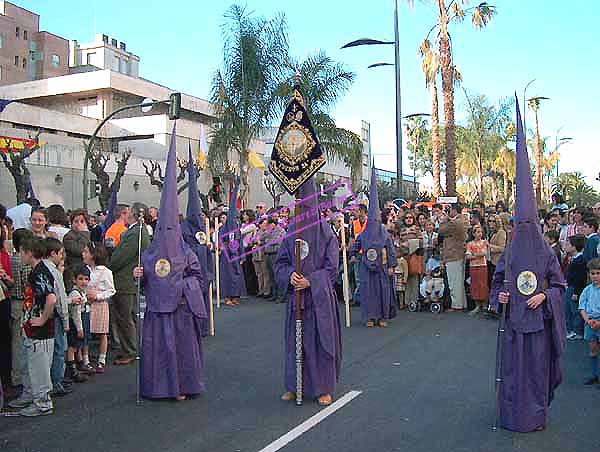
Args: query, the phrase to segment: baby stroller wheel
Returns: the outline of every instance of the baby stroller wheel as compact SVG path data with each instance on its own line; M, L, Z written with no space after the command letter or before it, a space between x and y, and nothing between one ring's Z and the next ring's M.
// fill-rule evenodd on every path
M408 303L408 310L411 312L417 312L419 307L419 305L417 301L412 301Z
M441 303L437 302L432 302L430 306L430 311L435 314L440 314L442 311L442 307Z

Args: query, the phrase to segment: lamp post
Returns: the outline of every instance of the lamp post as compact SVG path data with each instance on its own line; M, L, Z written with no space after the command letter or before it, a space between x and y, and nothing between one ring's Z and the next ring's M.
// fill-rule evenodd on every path
M524 89L523 92L523 129L525 134L527 133L526 124L526 106L525 108L526 102L526 93L528 88L532 83L536 81L536 79L532 79L526 84Z
M83 209L87 211L88 203L88 170L90 153L97 135L104 124L117 114L131 109L142 108L144 112L149 111L154 105L163 103L169 105L169 119L173 120L178 118L181 105L181 93L171 93L169 100L161 101L154 101L147 99L140 103L121 107L113 111L100 122L92 134L86 146L84 157L83 172Z
M412 139L412 133L413 129L415 133L415 141L416 142L412 143L414 148L413 153L413 184L414 200L416 204L418 191L417 189L416 166L416 161L417 153L420 142L420 136L423 124L417 124L415 119L424 117L431 116L430 114L426 113L415 113L408 115L404 116L404 118L410 121L415 120L413 124L415 128L411 129L409 124L406 125L407 136L410 142Z
M402 126L401 103L401 89L400 66L399 32L398 25L398 0L394 0L394 41L384 41L368 38L359 39L346 44L340 48L342 49L364 45L389 45L393 44L395 52L395 64L382 62L370 65L369 68L384 66L395 66L395 72L396 108L396 185L398 197L403 198L403 188L402 183L403 179L402 158Z
M564 137L558 138L558 133L562 128L562 126L559 130L558 128L555 138L555 147L554 152L556 152L562 145L567 143L573 140L573 138L571 137ZM557 158L556 169L556 176L558 179L559 175L559 161Z

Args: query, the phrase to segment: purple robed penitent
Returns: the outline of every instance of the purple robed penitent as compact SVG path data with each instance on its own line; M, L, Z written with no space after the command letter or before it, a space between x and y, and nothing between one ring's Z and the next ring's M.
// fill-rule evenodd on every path
M301 273L310 283L310 287L301 291L303 330L303 392L308 397L315 398L325 394L333 395L339 377L342 357L340 317L334 288L334 284L338 277L339 254L338 243L331 229L327 224L320 222L314 179L311 178L300 187L299 194L301 201L301 219L295 218L289 228L291 234L282 241L276 260L274 270L279 288L286 288L287 303L284 338L285 344L285 391L296 393L295 319L296 311L294 290L290 282L291 275L295 270L295 242L296 236L294 232L298 227L300 238L307 244L303 246L301 265Z
M185 221L181 222L181 227L183 238L195 254L198 259L201 273L202 289L206 312L209 312L209 286L214 274L214 263L212 254L207 245L210 240L210 231L206 232L205 218L201 208L201 204L197 186L197 176L190 145L189 150L188 177L188 201ZM208 333L209 325L207 320L202 323L202 332L205 337Z
M142 255L142 265L144 269L144 290L146 298L146 309L143 326L143 344L141 360L141 396L148 398L163 398L198 394L204 390L204 377L201 338L202 325L207 316L201 288L203 272L196 256L190 247L183 240L179 220L176 179L176 158L175 143L176 131L174 125L168 154L164 187L161 195L160 215L152 243Z
M244 250L241 238L240 226L238 217L237 200L239 185L239 178L235 177L234 185L230 199L226 222L219 230L219 246L222 250L219 260L220 292L220 296L226 298L235 298L239 297L245 293L245 285L240 256Z
M548 408L554 396L554 391L562 381L560 358L564 349L566 332L563 315L565 283L556 255L545 242L541 233L532 183L529 162L517 99L516 201L515 206L515 225L507 263L504 254L497 265L493 280L490 301L493 308L498 310L498 293L504 291L505 267L510 297L506 317L502 362L502 381L500 385L500 426L512 431L529 432L546 426ZM538 283L535 291L529 295L522 294L518 287L519 275L525 276L524 272L533 272ZM536 309L530 309L525 302L538 293L546 294L546 300ZM526 291L521 284L521 290Z
M382 319L387 320L396 317L396 309L395 305L396 299L392 276L387 271L395 266L394 248L390 236L381 223L381 216L377 190L375 169L373 165L370 186L368 221L365 231L358 236L354 244L351 254L355 254L362 250L359 274L360 282L360 297L361 315L364 322L370 319Z

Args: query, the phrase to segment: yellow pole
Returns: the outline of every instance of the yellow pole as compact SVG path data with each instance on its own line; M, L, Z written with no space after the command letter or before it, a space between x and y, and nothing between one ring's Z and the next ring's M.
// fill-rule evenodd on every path
M213 299L213 285L211 281L209 284L209 332L210 336L215 336L214 326L214 322ZM205 217L205 221L206 241L207 251L210 252L211 237L210 236L210 221L208 217Z
M217 216L215 219L215 264L216 286L216 304L217 308L220 308L220 289L219 256L219 238L218 231L219 227L218 218Z

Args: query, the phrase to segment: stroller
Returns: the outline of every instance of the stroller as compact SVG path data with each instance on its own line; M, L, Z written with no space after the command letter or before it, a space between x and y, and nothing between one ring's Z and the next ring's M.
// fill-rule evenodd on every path
M445 279L441 264L436 258L430 257L426 265L425 274L422 279L419 286L419 291L420 295L416 301L409 302L408 306L409 312L417 312L427 310L435 314L443 313L446 288Z

